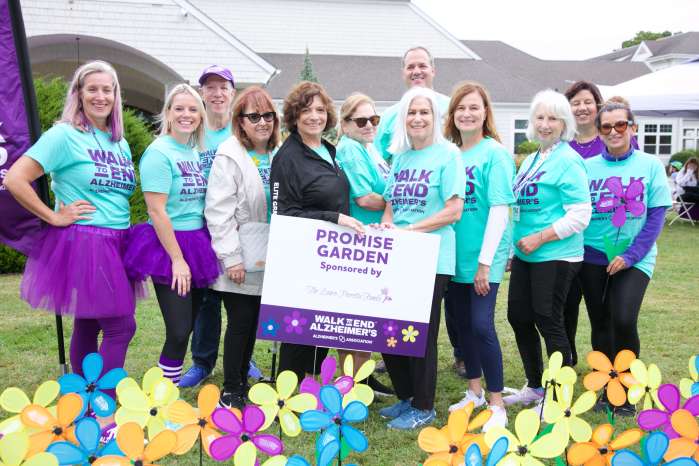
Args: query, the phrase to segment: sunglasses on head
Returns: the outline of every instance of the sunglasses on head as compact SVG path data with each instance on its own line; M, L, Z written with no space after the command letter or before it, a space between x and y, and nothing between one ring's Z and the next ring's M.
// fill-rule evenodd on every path
M602 124L599 128L599 132L603 135L610 135L612 128L616 130L616 132L620 134L624 133L627 129L629 125L633 125L635 121L629 120L624 121L616 121L613 125L608 123Z
M360 128L366 127L367 122L371 122L372 126L376 127L380 121L380 116L376 115L372 116L367 118L368 117L347 118L347 121L354 121L356 125Z
M250 122L254 124L258 123L262 118L266 122L272 122L276 116L276 112L272 111L266 112L261 114L256 112L253 113L243 114L240 115L241 118L248 118Z

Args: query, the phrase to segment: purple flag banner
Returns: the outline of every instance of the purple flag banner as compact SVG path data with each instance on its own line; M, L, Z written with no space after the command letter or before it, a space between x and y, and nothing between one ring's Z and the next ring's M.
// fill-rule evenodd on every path
M18 0L0 0L0 77L0 183L4 180L5 175L14 162L23 155L40 133L30 66L28 58L26 40L20 6ZM27 254L41 228L41 221L18 204L4 186L0 184L0 242L5 244L23 253ZM46 191L42 189L44 200ZM46 182L43 178L39 184Z

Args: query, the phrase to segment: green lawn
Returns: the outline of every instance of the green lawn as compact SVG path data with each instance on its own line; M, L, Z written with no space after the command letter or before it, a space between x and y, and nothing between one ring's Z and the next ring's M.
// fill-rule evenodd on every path
M661 368L664 381L679 383L680 377L687 377L687 361L690 355L699 352L699 336L697 332L699 281L697 272L699 261L699 230L688 225L676 224L665 229L659 242L659 259L656 273L648 288L640 317L642 359L647 363L654 362ZM0 276L0 392L9 386L18 386L31 394L41 381L57 376L57 363L54 318L48 314L31 311L18 297L20 275ZM370 407L370 417L361 427L367 434L370 444L368 451L360 455L353 454L345 461L367 466L415 465L427 458L417 445L417 433L388 431L376 411L393 400L379 400ZM137 310L138 329L126 361L126 370L139 381L144 371L156 364L164 336L163 325L155 300L151 299L140 304ZM448 405L460 399L466 383L452 372L451 348L444 327L440 335L439 377L436 408L438 415L436 425L441 426L446 422ZM505 385L519 388L525 380L511 329L506 320L507 280L500 289L496 318L505 364ZM580 375L588 370L583 356L589 351L589 327L583 305L578 332L578 349L582 360L577 369ZM308 457L312 455L314 436L303 434L295 439L285 440L287 454L300 453ZM259 341L254 358L268 372L270 367L269 342ZM182 458L170 457L162 461L163 465L198 465L198 454L192 453ZM222 384L221 358L211 383ZM602 414L591 414L586 417L593 425L604 421ZM196 390L182 390L182 396L189 401L195 401ZM630 426L631 422L619 419L617 429ZM69 319L66 323L66 339L70 335L71 327ZM510 421L514 420L516 410L509 411ZM211 459L204 464L215 464ZM1 420L7 414L0 413Z

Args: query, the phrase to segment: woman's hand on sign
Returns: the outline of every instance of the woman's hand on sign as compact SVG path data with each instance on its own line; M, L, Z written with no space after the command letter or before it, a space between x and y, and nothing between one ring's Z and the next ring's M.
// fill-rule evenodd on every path
M244 283L246 274L244 267L242 263L226 268L226 273L229 279L235 283L239 285Z
M62 227L68 226L80 220L89 220L93 218L88 215L95 212L96 208L86 200L79 200L66 205L62 202L59 202L59 209L54 215L51 223L53 226Z
M359 236L363 236L365 233L364 225L361 222L350 216L342 214L339 214L338 221L338 225L347 227L353 229Z

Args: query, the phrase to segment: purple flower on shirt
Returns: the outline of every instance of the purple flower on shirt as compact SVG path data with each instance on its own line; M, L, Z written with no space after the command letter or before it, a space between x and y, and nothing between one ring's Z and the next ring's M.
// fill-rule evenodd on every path
M300 311L295 310L289 315L284 315L284 321L286 325L285 330L286 333L290 333L303 334L303 326L307 323L307 319L304 317L302 317Z
M597 211L603 213L614 211L611 221L614 226L619 228L625 224L627 211L633 216L637 217L642 215L645 211L645 205L643 201L644 186L642 182L638 180L631 181L625 190L620 177L615 176L607 179L603 186L610 191L611 195L602 195L597 202L596 207Z

